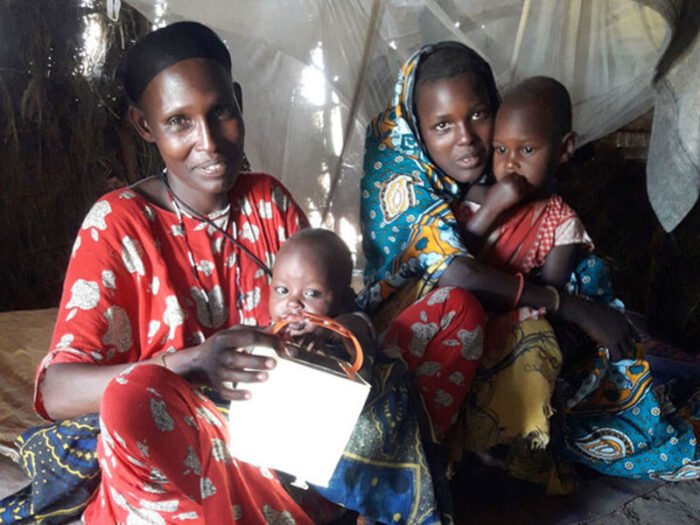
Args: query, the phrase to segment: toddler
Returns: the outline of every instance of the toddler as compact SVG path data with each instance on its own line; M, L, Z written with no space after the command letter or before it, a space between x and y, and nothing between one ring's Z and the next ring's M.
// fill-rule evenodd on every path
M621 303L613 298L607 268L599 258L591 255L594 245L578 215L554 191L558 168L570 159L575 149L576 134L572 129L571 102L566 88L556 80L546 77L533 77L521 83L506 95L496 115L493 143L493 171L496 181L492 186L474 185L455 211L458 220L464 229L465 240L481 260L493 266L560 290L567 286L570 292L620 307ZM519 308L517 320L536 317L546 313L527 308ZM621 348L610 348L612 356L619 359L623 352Z
M334 476L344 482L315 489L331 501L343 501L344 505L358 512L357 525L368 525L376 521L389 523L398 515L413 523L441 522L437 508L448 508L445 500L450 495L443 490L433 493L432 487L445 482L439 460L424 449L425 444L432 443L432 435L422 403L410 387L411 380L402 362L374 351L377 347L371 322L366 314L354 311L354 293L351 287L352 261L351 253L340 237L328 230L310 228L299 231L287 240L280 249L273 267L269 305L270 315L273 323L291 316L298 316L305 312L332 318L353 333L363 350L364 363L359 373L371 384L372 390L364 411L348 446L354 455L342 457ZM309 341L326 353L344 352L332 338L324 337L320 330L300 317L286 326L284 335L296 340ZM397 488L396 479L401 479L410 472L410 477L416 477L416 489ZM416 501L429 502L434 499L439 501L426 516L419 516Z

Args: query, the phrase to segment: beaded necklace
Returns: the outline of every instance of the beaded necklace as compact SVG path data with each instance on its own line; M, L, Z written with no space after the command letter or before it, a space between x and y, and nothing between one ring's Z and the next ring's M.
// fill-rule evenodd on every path
M198 266L188 239L183 218L185 216L199 221L208 226L211 230L219 232L225 238L231 242L234 247L254 260L255 263L269 275L271 275L271 271L264 263L237 240L237 229L235 221L231 221L231 203L229 202L226 207L207 215L201 214L177 196L170 186L164 170L160 175L161 180L167 190L178 219L180 229L182 233L187 251L188 260L198 284L202 292L201 296L206 306L209 320L214 321L216 312L212 306L209 296L200 280L200 271L204 270ZM240 320L244 318L243 308L245 300L245 294L240 285L240 264L235 264L235 282L237 294L236 304ZM230 222L231 233L228 232Z

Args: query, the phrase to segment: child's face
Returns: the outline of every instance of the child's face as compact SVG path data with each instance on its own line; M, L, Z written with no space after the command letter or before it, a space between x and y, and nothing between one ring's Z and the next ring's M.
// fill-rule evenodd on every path
M284 247L273 266L269 309L272 321L275 322L290 315L306 312L332 317L338 314L342 303L343 295L332 283L331 272L327 261L308 246L299 243ZM313 331L314 326L302 321L288 324L288 335L296 336Z
M444 79L419 85L416 94L416 108L421 136L432 159L442 171L460 183L474 182L482 175L489 161L493 130L493 114L486 90L479 82L475 75L462 74L450 79Z
M552 124L546 120L547 112L539 111L537 107L505 103L499 109L496 118L493 142L493 166L494 176L499 180L512 172L522 176L536 189L544 188L555 174L562 159L562 143L554 134Z

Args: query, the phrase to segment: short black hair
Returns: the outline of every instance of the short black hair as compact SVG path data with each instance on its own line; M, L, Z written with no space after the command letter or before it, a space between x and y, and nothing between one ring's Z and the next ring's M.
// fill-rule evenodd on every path
M454 41L448 41L431 45L428 49L425 56L421 58L417 66L414 93L418 90L419 86L445 79L451 79L463 74L470 74L476 76L485 87L491 108L495 112L499 105L500 99L493 74L490 65L477 52L465 45Z
M283 244L282 249L291 241L311 247L316 251L319 259L330 266L329 272L332 277L334 282L343 290L351 287L353 264L352 254L343 239L333 231L321 228L305 228L297 232L287 241Z
M126 54L122 69L122 75L125 92L134 105L139 103L142 95L148 84L156 75L168 67L180 61L192 58L204 58L212 60L222 65L230 75L231 69L231 59L230 54L224 43L213 30L206 26L197 22L184 21L172 24L149 33L137 41L133 47Z
M553 78L544 76L537 76L526 79L517 85L505 95L504 102L535 105L539 112L547 112L547 121L552 122L552 132L556 138L561 138L572 130L572 102L567 88L560 82Z

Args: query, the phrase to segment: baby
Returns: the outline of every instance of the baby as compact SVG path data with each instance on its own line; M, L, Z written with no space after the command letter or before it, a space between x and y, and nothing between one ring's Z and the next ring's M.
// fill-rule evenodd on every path
M353 333L360 343L367 363L371 363L374 344L374 335L371 322L365 314L353 311L354 295L351 285L353 263L351 254L347 246L339 236L329 230L309 228L298 232L287 240L280 249L273 268L269 304L270 317L273 323L291 316L296 316L305 312L333 318ZM291 338L313 338L318 342L320 338L309 335L318 328L305 320L301 319L291 322L285 329L285 335ZM365 365L363 372L369 368Z

